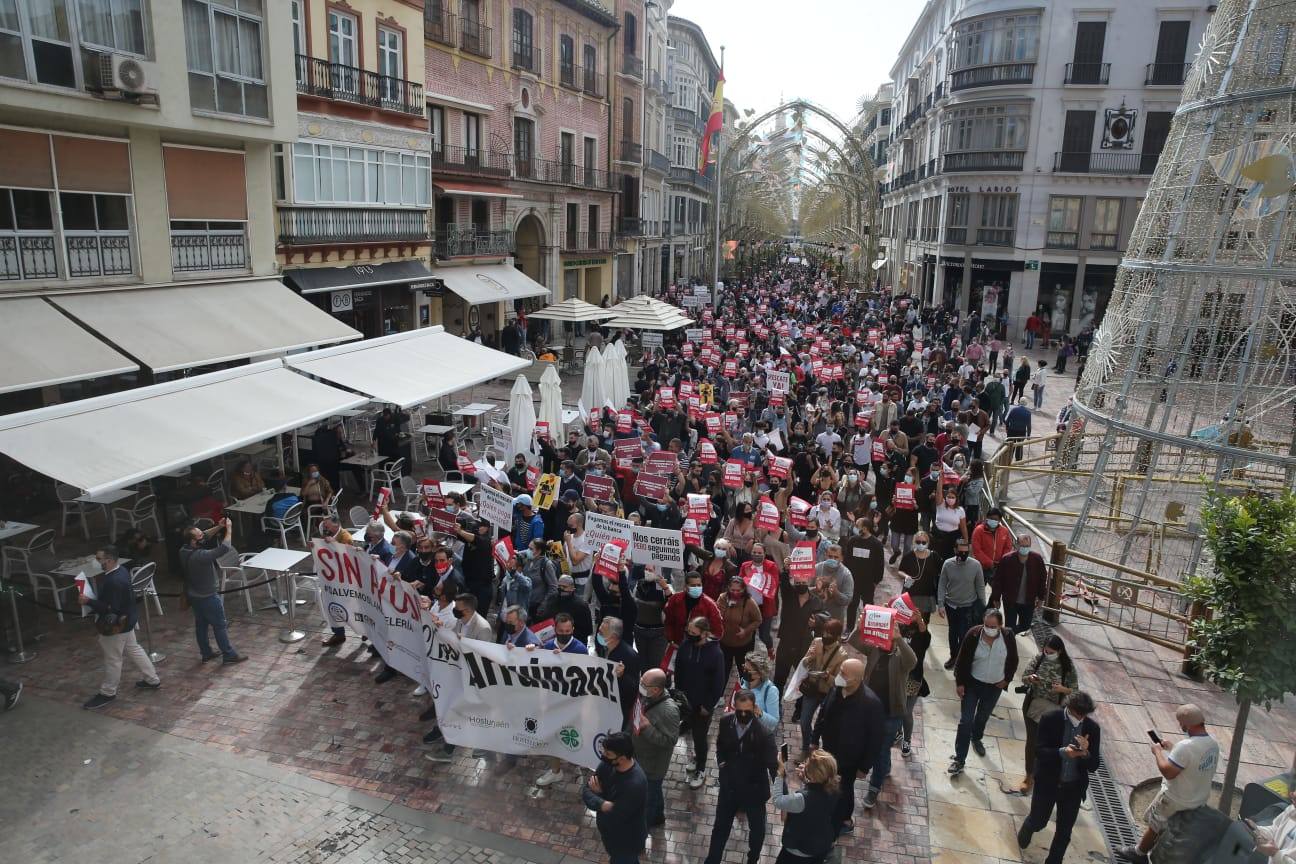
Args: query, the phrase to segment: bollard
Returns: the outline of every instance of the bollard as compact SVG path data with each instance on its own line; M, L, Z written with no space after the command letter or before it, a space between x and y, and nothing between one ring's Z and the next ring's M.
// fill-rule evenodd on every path
M11 654L9 662L16 664L26 663L36 658L36 652L24 650L21 627L16 602L16 590L10 585L7 590L9 595L15 636L17 643L16 651Z
M287 579L284 595L287 599L288 614L289 618L288 628L281 633L279 641L286 644L295 643L305 639L306 633L296 628L295 613L297 604L295 594L295 583L290 572L285 572L280 575Z
M148 591L145 588L141 593L142 603L144 610L144 621L145 641L148 657L154 664L158 664L166 659L166 655L158 652L153 649L153 642L151 628L151 613L149 605Z

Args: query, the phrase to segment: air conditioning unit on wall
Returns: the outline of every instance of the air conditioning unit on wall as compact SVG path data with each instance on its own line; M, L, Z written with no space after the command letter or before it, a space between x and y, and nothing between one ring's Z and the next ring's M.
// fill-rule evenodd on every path
M105 93L117 93L127 96L136 96L156 94L159 73L156 63L140 59L131 55L104 52L98 55L98 89Z

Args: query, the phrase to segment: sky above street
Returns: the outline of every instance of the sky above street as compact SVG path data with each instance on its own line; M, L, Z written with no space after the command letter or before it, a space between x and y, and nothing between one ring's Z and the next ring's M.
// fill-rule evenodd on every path
M780 0L674 0L670 14L689 19L701 27L718 59L721 45L725 45L726 96L742 111L753 109L759 114L776 106L780 100L801 97L830 109L845 122L854 116L860 96L871 94L888 79L888 72L923 5L923 0L800 0L792 5Z

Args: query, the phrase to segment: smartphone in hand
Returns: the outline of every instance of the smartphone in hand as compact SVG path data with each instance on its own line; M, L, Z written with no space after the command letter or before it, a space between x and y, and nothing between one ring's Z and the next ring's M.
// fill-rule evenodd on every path
M782 743L780 750L780 756L782 761L786 764L789 758L789 745L786 743Z
M1148 736L1152 742L1159 745L1162 744L1162 740L1156 730L1150 729L1146 731Z

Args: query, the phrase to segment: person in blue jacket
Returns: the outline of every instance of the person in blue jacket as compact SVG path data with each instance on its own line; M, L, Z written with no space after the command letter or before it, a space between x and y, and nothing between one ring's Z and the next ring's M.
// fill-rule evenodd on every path
M686 628L686 636L675 655L675 671L676 687L686 695L690 706L689 723L694 745L694 763L688 774L687 781L690 788L697 789L703 785L708 752L707 735L715 708L722 697L726 680L723 653L718 642L712 638L710 621L701 615L689 621Z
M514 550L526 549L533 540L544 540L545 534L544 519L534 510L534 501L530 495L525 493L517 496L513 499L513 523L512 538Z

